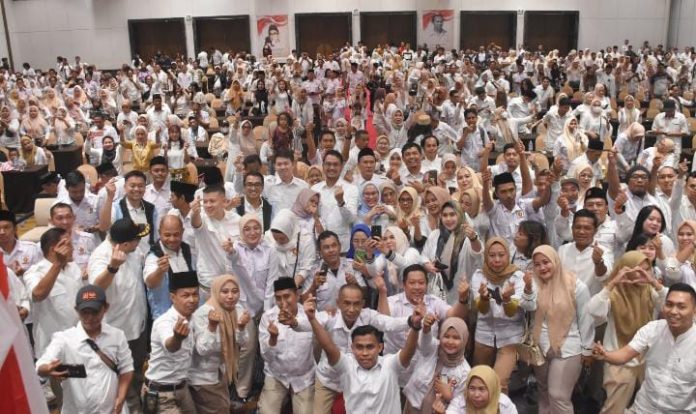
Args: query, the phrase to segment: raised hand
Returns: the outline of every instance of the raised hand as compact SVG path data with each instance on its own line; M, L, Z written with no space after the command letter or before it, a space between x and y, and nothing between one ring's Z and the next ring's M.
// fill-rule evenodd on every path
M436 393L435 399L432 408L433 413L438 414L445 414L446 410L446 407L442 399L442 395L438 393Z
M170 266L169 261L169 256L165 254L157 260L157 267L158 271L163 272L161 273L168 272Z
M489 300L490 298L490 294L486 283L482 282L479 287L478 291L479 295L482 300Z
M250 322L251 318L251 316L247 310L244 310L242 314L239 318L237 322L237 326L239 331L241 331L245 329L246 325Z
M121 250L121 244L114 244L112 251L112 255L109 263L109 267L117 268L121 266L126 260L127 256L125 252Z
M191 212L192 216L195 216L200 215L201 211L201 199L199 198L195 198L190 204Z
M512 297L515 292L515 287L514 283L510 282L508 282L501 293L501 298L502 296L503 303L508 303L511 299Z
M344 204L344 190L342 186L337 186L334 192L334 196L336 200L336 202L340 205Z
M457 288L459 302L466 302L469 296L470 292L470 285L465 277L462 277L462 279L459 284Z
M373 277L373 282L375 286L376 289L381 293L385 293L387 292L387 288L386 283L383 276L383 272L379 272L376 276Z
M316 298L311 294L309 294L303 305L304 311L307 316L307 318L311 321L315 320L316 316Z
M235 254L234 243L229 236L226 240L221 243L223 249L227 254L231 255Z
M296 321L296 320L295 316L294 316L288 312L281 310L278 315L278 322L284 325L289 326L291 327L295 325Z
M593 245L592 255L592 259L593 263L597 264L601 264L603 262L603 258L604 250L600 247L599 246L597 241L595 241Z
M217 328L222 319L222 315L218 312L213 309L209 311L208 316L208 327L211 332L215 332Z
M190 328L188 322L185 318L179 317L177 321L174 326L173 331L174 337L179 340L183 340L188 336L190 332Z
M428 333L430 332L433 325L438 322L438 317L436 314L432 314L428 313L423 319L423 331L424 333Z
M620 191L616 198L614 200L615 206L614 204L614 209L616 214L622 214L623 212L623 207L628 200L628 198L625 192L624 191Z
M70 260L71 240L67 238L63 238L53 248L58 264L65 265Z
M272 338L277 338L279 334L279 332L278 328L273 321L270 321L268 325L267 330L269 334Z
M455 383L456 385L456 380L452 379L448 381L446 377L439 377L434 381L434 387L436 394L440 394L442 400L449 401L453 398L453 390Z
M533 281L532 272L528 271L524 273L523 280L525 285L524 290L527 293L531 293L533 289Z
M561 210L561 215L564 217L568 217L570 213L570 205L568 200L566 196L560 195L557 200L557 203Z
M358 285L358 283L356 277L351 273L345 273L345 275L346 283L349 284Z

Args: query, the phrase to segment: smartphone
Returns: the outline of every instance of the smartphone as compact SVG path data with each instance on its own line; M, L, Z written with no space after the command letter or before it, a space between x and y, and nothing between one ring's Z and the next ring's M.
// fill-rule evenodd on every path
M371 231L371 237L373 238L377 238L381 239L382 235L382 226L378 225L374 225L370 227Z
M84 364L61 364L56 367L56 371L61 372L67 372L66 378L86 378L86 370Z
M328 266L325 262L321 265L320 269L319 274L326 275L327 275L328 271Z
M502 297L498 288L494 289L488 288L489 296L499 304L502 303Z
M367 256L366 251L362 250L355 250L354 255L354 260L360 263L366 263L367 261Z
M437 185L437 177L438 173L437 170L429 170L427 173L427 181L432 185Z

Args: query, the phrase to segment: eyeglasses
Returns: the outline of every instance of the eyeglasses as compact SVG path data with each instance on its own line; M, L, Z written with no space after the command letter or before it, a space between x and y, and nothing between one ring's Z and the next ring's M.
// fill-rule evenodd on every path
M263 184L261 183L245 183L244 186L249 187L259 188L263 187Z

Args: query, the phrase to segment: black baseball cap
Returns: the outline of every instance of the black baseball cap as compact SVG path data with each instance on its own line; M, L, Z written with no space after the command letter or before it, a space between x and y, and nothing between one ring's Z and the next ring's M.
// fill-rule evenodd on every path
M101 287L94 285L87 285L80 288L76 296L76 307L78 311L86 309L100 310L107 302L105 291Z
M114 222L111 227L109 234L112 241L116 243L123 243L147 236L150 232L150 226L147 224L137 224L128 218L123 218Z

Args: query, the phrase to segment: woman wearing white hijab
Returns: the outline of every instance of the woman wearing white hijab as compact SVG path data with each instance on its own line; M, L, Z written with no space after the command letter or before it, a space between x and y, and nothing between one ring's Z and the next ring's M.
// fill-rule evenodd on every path
M266 234L266 239L272 247L270 258L268 283L272 283L279 278L286 277L293 277L297 285L300 287L309 274L316 252L314 239L300 230L297 216L290 209L283 209L276 214L271 224L271 228Z

